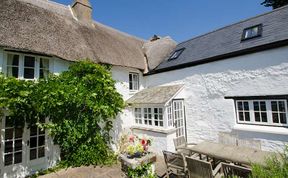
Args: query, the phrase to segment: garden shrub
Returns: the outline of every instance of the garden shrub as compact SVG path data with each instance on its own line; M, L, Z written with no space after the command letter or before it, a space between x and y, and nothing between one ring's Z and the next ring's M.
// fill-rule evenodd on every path
M51 75L45 80L40 80L36 82L20 80L13 78L6 78L0 75L0 107L8 110L10 115L14 117L18 122L31 124L32 123L38 123L38 126L49 130L50 135L53 137L54 143L59 145L61 150L61 157L64 162L68 166L95 165L111 163L114 158L114 154L109 147L111 140L109 133L113 126L113 121L116 116L124 107L124 102L121 95L117 91L115 87L115 82L112 78L109 66L95 64L87 60L74 63L70 66L68 71L61 73L59 76ZM39 119L48 117L50 122L42 125L39 123Z
M277 155L271 157L266 160L266 165L265 167L261 165L257 164L252 165L252 177L255 178L287 178L288 176L288 147L287 145L283 153L280 154L280 157L275 156Z

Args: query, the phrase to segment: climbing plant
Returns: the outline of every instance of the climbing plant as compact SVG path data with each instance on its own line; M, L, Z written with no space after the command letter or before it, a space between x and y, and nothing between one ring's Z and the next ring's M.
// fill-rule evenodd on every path
M32 123L36 123L43 129L47 129L53 138L55 144L59 144L61 151L61 158L67 166L93 165L106 164L113 159L113 153L109 147L111 140L109 133L113 126L113 121L116 116L124 108L124 102L121 95L116 90L115 83L109 71L111 67L92 63L87 60L82 62L77 62L71 65L68 71L61 73L59 76L51 75L45 80L40 80L36 82L20 80L13 78L7 78L2 75L0 77L0 107L5 109L16 121L22 123L28 123L28 127ZM50 123L40 124L39 120L44 118L49 118Z

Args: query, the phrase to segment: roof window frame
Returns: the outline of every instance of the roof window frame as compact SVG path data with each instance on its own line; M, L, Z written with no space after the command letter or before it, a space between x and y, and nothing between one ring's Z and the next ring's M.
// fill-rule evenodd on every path
M171 56L170 54L170 58L169 56L168 61L171 61L176 59L182 54L185 49L186 48L182 48L175 50L172 54ZM178 54L175 56L175 55L177 52Z
M255 38L260 37L262 36L263 28L263 24L256 24L258 25L251 26L244 29L243 28L241 39L241 41L245 41L250 39L254 39ZM245 37L247 30L249 30L254 28L257 27L258 29L257 34L253 36L249 37Z

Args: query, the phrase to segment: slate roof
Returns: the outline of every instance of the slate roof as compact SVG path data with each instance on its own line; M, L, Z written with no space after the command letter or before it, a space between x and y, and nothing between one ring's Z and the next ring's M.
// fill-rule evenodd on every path
M0 0L0 47L20 51L58 57L66 60L73 61L80 59L90 58L96 63L103 63L121 66L131 67L143 70L146 68L145 57L142 48L145 41L114 29L94 21L88 24L79 22L73 15L69 7L51 1L43 0Z
M148 88L141 91L137 93L129 99L126 102L129 104L164 104L170 100L175 94L183 88L183 85L171 85L169 86L164 86Z
M283 7L264 14L239 22L197 37L181 43L177 45L177 46L171 54L178 49L185 48L183 52L177 59L168 61L169 56L153 71L149 73L155 73L165 71L197 65L213 61L253 52L257 50L263 50L268 49L268 44L272 48L273 46L270 44L275 44L274 47L288 45L288 5ZM263 27L263 32L261 37L243 41L241 41L242 33L245 28L257 25L262 23Z

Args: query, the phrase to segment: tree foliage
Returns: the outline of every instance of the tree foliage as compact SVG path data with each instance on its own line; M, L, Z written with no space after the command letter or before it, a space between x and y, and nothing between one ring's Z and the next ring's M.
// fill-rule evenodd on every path
M273 7L273 9L275 9L283 6L288 4L288 0L266 0L260 4L263 5L266 7Z
M38 123L39 119L48 117L50 122L43 125L37 124L41 127L48 129L53 137L55 143L60 146L62 159L70 166L91 165L106 164L114 154L108 146L111 140L109 133L113 126L113 120L116 116L124 108L124 102L121 95L115 90L115 82L112 78L107 66L103 66L87 61L74 63L70 66L68 71L62 73L58 76L50 75L47 80L40 80L36 82L20 80L13 78L0 77L0 108L6 108L10 115L16 119L16 122L26 123Z

